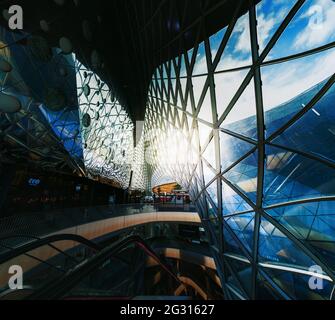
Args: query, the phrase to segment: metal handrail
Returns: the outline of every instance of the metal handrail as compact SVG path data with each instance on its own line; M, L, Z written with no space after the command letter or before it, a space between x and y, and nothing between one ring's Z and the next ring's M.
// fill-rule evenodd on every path
M41 239L41 237L33 236L29 235L10 235L12 236L8 236L0 238L0 246L8 250L14 250L19 247L13 247L6 245L2 244L1 242L6 240L13 239L17 239L21 238L32 239L36 241ZM58 248L50 243L46 245L48 246L61 254L72 260L73 260L78 263L78 261L73 257L62 250ZM41 260L37 258L29 255L27 254L23 254L30 257L31 257L36 260L40 261ZM21 246L25 244L23 243L22 243ZM1 253L0 255L1 257Z
M66 208L48 212L38 212L1 218L0 219L0 233L4 235L9 235L21 233L32 234L38 236L43 236L64 229L83 224L99 221L106 219L120 216L153 212L157 212L162 210L175 209L179 208L183 212L196 212L195 208L191 205L182 205L166 204L142 204L137 203L133 204L122 204L88 207Z
M184 285L182 281L175 275L165 263L163 263L156 253L147 245L143 239L138 236L131 236L124 239L120 240L102 250L93 257L84 262L63 276L55 283L33 294L26 299L31 300L37 300L41 299L48 300L59 299L61 298L81 281L86 276L95 270L105 262L108 258L132 244L136 245L143 250L159 264L175 281L181 285Z
M50 245L51 243L63 241L73 241L79 243L96 251L100 251L101 247L95 243L85 238L78 235L70 234L62 234L58 235L54 235L42 238L39 238L36 240L23 245L12 250L4 253L0 255L0 265L17 257L21 255L24 255L32 250L37 249L46 245ZM7 236L9 237L0 238L0 242L9 239L14 238L19 236ZM59 252L62 253L64 252Z

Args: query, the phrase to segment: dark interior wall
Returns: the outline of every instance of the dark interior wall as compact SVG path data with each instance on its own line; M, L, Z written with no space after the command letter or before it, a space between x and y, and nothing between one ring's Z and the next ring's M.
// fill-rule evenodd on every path
M60 38L65 37L71 41L73 50L79 61L85 62L86 66L95 71L117 94L117 98L126 109L134 122L144 120L148 90L155 69L164 62L185 52L220 30L229 23L234 12L240 7L238 16L244 14L250 6L250 1L242 0L170 0L166 1L154 0L97 0L65 1L59 2L51 0L8 0L0 2L0 12L7 9L13 4L22 6L24 14L24 30L32 35L43 37L51 47L58 47ZM101 63L92 63L92 52L98 53ZM48 22L48 32L42 31L40 24L41 20ZM7 28L9 23L4 19L0 19L0 25Z
M10 187L15 176L16 169L14 165L1 165L0 163L0 207L1 211L0 212L3 212L3 208L6 201L9 193L10 191Z
M56 173L43 171L30 168L21 168L10 166L2 165L0 172L0 217L9 216L24 213L54 210L65 208L69 208L89 206L108 205L110 196L115 196L115 203L122 203L125 198L125 191L87 179Z

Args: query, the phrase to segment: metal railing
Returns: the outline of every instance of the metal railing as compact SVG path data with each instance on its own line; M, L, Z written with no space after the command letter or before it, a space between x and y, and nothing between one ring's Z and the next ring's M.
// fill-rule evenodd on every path
M91 207L72 208L52 211L22 214L3 218L0 219L0 236L2 237L17 234L23 234L35 236L42 236L60 230L83 224L111 218L115 217L154 212L165 211L196 212L194 206L190 205L162 204L127 204L123 205L115 205Z
M126 248L130 245L134 245L143 251L147 255L156 261L161 268L175 280L177 284L184 286L183 282L175 275L170 266L165 263L161 259L146 243L143 239L137 236L131 236L118 241L103 249L95 255L66 274L54 283L49 285L28 297L28 300L43 299L53 300L63 298L67 294L87 276L91 273L98 272L99 268L103 264L114 255Z

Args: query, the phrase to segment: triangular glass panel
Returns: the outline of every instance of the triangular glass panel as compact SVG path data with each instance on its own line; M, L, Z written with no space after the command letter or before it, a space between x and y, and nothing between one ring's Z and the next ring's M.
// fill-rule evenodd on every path
M265 272L266 272L273 282L277 284L287 296L294 300L328 300L332 295L333 290L334 286L329 277L323 274L320 274L321 269L316 265L312 265L306 270L296 269L284 266L282 271L276 264L275 267L269 268L260 268ZM322 289L321 287L317 290L310 286L311 279L316 283L322 281ZM308 271L310 267L314 274L319 274L319 280L316 275L311 277L311 273Z
M257 20L257 25L259 48L260 52L262 52L273 36L277 30L280 25L296 2L296 0L281 1L263 0L256 6Z
M213 63L217 55L217 53L221 44L227 29L227 27L225 27L209 38L210 45L212 58L212 61Z
M200 144L203 151L206 146L206 143L209 142L210 135L212 134L212 128L207 125L204 124L200 121L198 121L198 126L199 134Z
M181 78L180 81L180 92L179 90L180 97L178 99L178 105L179 107L183 107L183 102L185 101L186 97L187 86L188 80L187 78Z
M198 115L198 118L202 119L210 123L213 123L212 109L211 98L210 90L208 89L205 97L201 107L200 111Z
M180 61L180 70L179 77L186 77L187 75L187 70L185 61L185 57L183 53L180 57L179 63Z
M227 281L228 286L227 287L229 290L233 300L240 301L242 298L245 299L245 295L239 283L229 270L227 266L225 266L225 273Z
M322 46L335 40L335 35L333 31L334 22L335 2L333 1L321 1L307 0L295 15L278 40L268 56L267 60L281 58L290 55L296 54ZM293 7L295 1L284 1L281 6ZM276 19L280 18L280 10L272 9L275 13ZM267 1L271 3L275 1ZM279 1L277 5L281 5Z
M302 238L303 239L307 238L311 231L311 227L313 223L314 223L316 218L313 216L308 215L304 215L302 216L284 216L278 221L287 229L298 238Z
M222 171L226 170L230 166L240 159L254 148L255 146L243 140L234 137L221 131L220 132L220 141L221 163L221 167Z
M172 59L169 64L170 70L170 78L172 79L176 78L175 64L174 63Z
M162 75L163 79L167 79L168 77L167 67L165 63L162 65Z
M230 257L226 257L226 259L229 264L234 271L239 281L243 287L245 292L249 295L249 298L251 296L252 276L252 268L251 264L241 260L242 259L234 259L233 257L229 256Z
M296 205L298 204L272 209L268 209L267 213L273 217L278 221L296 237L302 241L307 241L327 262L334 270L335 266L335 249L334 245L335 239L335 218L332 212L333 212L335 205L335 201L322 201L318 202L307 203Z
M292 271L296 270L296 273L302 273L308 271L313 266L318 264L308 256L282 232L267 220L262 217L260 228L259 243L259 258L262 265L267 267L268 271L272 268L280 270L280 266L282 266L284 272L289 267Z
M335 58L335 49L333 48L316 54L286 62L267 66L261 68L263 84L263 97L265 116L264 114L268 137L284 125L295 115L306 107L306 106L325 84L329 78L333 73L333 69ZM318 117L318 111L314 114Z
M224 247L224 251L225 255L232 255L234 256L248 261L247 257L245 256L244 252L241 247L241 246L246 249L243 245L242 243L238 243L234 237L232 236L236 234L230 229L226 222L224 222L223 233Z
M248 70L244 70L240 71L225 73L218 73L214 75L215 81L216 101L218 117L220 119L240 87L248 72Z
M205 45L203 41L199 46L198 49L195 64L193 70L193 76L195 75L206 74L208 73L207 62L206 56Z
M232 217L225 219L227 223L231 229L236 235L251 254L253 248L254 230L254 220L255 214L253 213L248 213L241 215Z
M192 101L190 92L189 89L186 93L185 102L186 106L186 110L189 114L194 115L195 113L194 109L192 105Z
M319 206L322 204L318 202L306 202L308 203L304 203L297 205L293 205L280 207L272 209L267 210L267 211L271 216L277 220L279 220L283 217L298 216L303 216L307 215L310 216L314 216L317 214Z
M250 35L249 18L249 14L247 13L238 19L238 20L228 42L218 65L216 71L228 70L245 66L249 66L252 64L251 49Z
M207 191L211 199L217 208L218 206L218 190L217 181L215 181L208 187L207 187L206 191Z
M295 153L278 148L266 146L266 162L264 182L264 203L267 205L278 203L304 199L308 199L325 196L333 196L335 192L333 185L335 178L335 170L322 163L305 157Z
M192 77L193 91L195 103L196 108L198 108L200 100L201 97L204 91L207 78L209 78L206 76L202 76L198 77ZM206 90L206 94L208 90L208 88L207 87Z
M50 111L45 107L41 105L39 109L49 123L51 127L54 132L62 142L65 148L70 154L73 157L83 159L83 154L81 137L80 130L80 123L79 116L78 112L69 111L61 112L54 112Z
M246 88L221 125L221 127L228 130L245 136L253 139L257 139L257 126L256 109L255 92L254 81L253 78Z
M163 100L167 102L169 101L168 88L168 80L161 80L162 86L162 98L161 96L162 100Z
M187 54L188 54L188 60L190 64L193 58L194 52L194 48L193 48L189 50Z
M299 120L291 126L275 139L273 141L274 143L297 150L309 153L313 153L316 156L335 162L335 115L334 108L332 108L333 103L335 100L335 85L333 85L323 97L318 101L314 107L310 110Z
M256 151L248 157L239 163L225 174L222 176L226 179L247 196L251 201L256 202L257 193L258 169L258 152Z
M217 219L218 214L217 213L217 208L214 203L214 206L213 203L213 199L214 198L210 197L210 201L206 195L207 206L208 210L208 219Z
M271 278L275 282L290 296L295 299L329 299L333 286L328 276L316 262L306 254L290 239L281 231L263 217L260 228L259 243L259 259L262 267ZM311 267L315 274L322 276L321 280L323 284L322 289L316 290L307 285L311 279Z
M205 162L203 162L203 169L204 179L205 185L207 185L213 180L216 175L216 174L213 167L212 167L208 164Z
M216 159L215 144L215 140L213 137L210 142L202 156L202 157L206 159L209 164L215 169L216 167Z
M277 290L275 290L273 286L262 276L261 276L259 272L258 275L256 285L256 289L257 299L262 301L275 300L279 300L283 299L283 298Z
M222 209L223 215L229 215L241 212L252 210L251 206L239 195L225 183L223 181L222 186Z
M335 217L332 215L318 215L314 220L311 232L308 235L308 240L319 241L335 242Z

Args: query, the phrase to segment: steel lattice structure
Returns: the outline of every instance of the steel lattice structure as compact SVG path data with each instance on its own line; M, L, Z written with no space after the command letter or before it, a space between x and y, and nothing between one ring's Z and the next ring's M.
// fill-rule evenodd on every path
M149 92L146 117L146 159L153 168L153 185L159 185L167 176L189 190L209 233L226 296L235 299L257 299L265 296L288 299L332 299L334 275L334 222L332 213L334 206L334 158L334 134L329 132L333 126L334 113L330 110L334 95L335 67L334 36L329 36L315 44L294 48L293 43L293 25L299 23L317 5L325 10L324 24L330 18L326 11L335 9L332 1L289 1L277 6L271 1L263 1L257 5L251 4L248 14L240 17L238 5L229 25L217 34L196 45L193 49L160 65L154 74ZM320 272L315 281L323 281L322 291L312 287L310 280L316 267ZM292 88L288 94L285 80L280 87L275 81L286 77ZM263 30L271 19L275 20L270 31ZM311 79L304 81L299 77L304 74ZM207 31L200 27L199 35ZM313 70L325 70L310 75ZM300 36L298 27L295 36Z
M108 61L116 68L122 60L116 75L123 78L117 85L105 75L112 69L103 68L102 59L91 42L95 39L104 39L101 21L95 38L86 21L79 20L87 39L74 42L79 46L74 50L72 41L58 34L64 31L58 24L54 34L60 47L49 46L48 37L22 32L17 34L0 27L0 114L1 162L27 161L47 170L63 171L93 178L102 177L123 188L146 190L166 182L176 182L189 191L207 230L226 299L333 299L335 275L335 140L334 84L335 80L335 2L331 0L248 1L200 1L191 19L187 21L187 9L180 21L176 17L181 10L177 1L163 1L157 9L151 0L151 10L139 20L137 6L145 2L114 2L121 13L135 12L136 20L128 14L125 26L132 39L117 38L122 49ZM137 116L142 114L142 92L153 66L157 67L154 72L148 93L143 135L134 147L134 124L128 113L127 94L132 95L131 104L133 113L138 100ZM219 8L235 9L227 26L227 16L223 17L225 27L213 35L206 27L216 28L216 23L210 25L207 20ZM82 10L68 3L62 12ZM193 40L193 30L197 31L193 48L189 50L189 41ZM98 42L101 51L105 42ZM89 55L92 61L84 61ZM197 16L198 9L204 14ZM127 58L122 57L125 49Z

